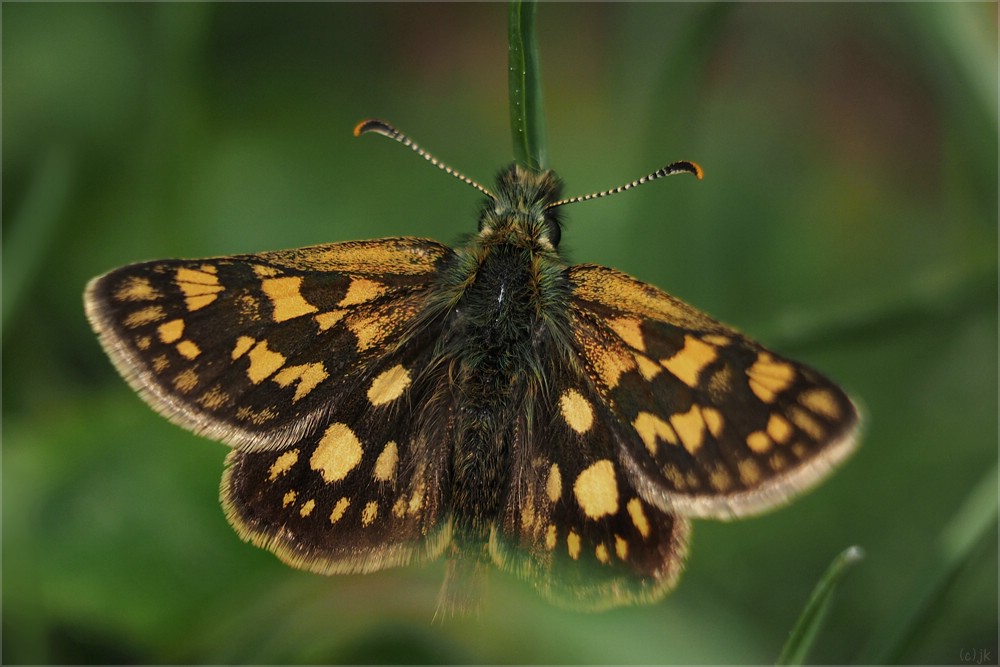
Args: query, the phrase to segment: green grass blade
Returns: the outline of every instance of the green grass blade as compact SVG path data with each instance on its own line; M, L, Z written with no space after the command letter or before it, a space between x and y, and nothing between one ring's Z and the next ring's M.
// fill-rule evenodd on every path
M508 41L509 45L508 74L510 117L515 160L521 164L535 171L547 169L547 160L539 58L535 30L536 4L534 0L510 0L509 7Z
M922 630L935 614L939 602L967 563L976 555L991 529L998 524L998 469L995 464L974 487L939 536L934 558L919 579L920 583L903 603L895 624L886 631L875 636L858 660L859 664L878 664L897 663L904 659L908 648L920 635Z
M830 605L833 593L842 577L851 566L861 560L864 554L859 546L850 546L838 555L824 573L814 590L791 632L776 662L779 665L799 665L803 663L819 631Z

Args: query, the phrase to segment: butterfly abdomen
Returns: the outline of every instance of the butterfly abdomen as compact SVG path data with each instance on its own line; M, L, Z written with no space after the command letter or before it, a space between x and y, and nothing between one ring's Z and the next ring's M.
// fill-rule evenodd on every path
M512 468L516 465L512 448L528 397L537 395L540 350L547 347L545 318L532 285L538 283L535 274L537 265L530 250L509 244L494 246L480 255L473 275L463 277L466 287L446 322L444 337L452 378L456 421L452 446L452 507L455 528L477 541L487 539L489 527L498 520L507 491Z

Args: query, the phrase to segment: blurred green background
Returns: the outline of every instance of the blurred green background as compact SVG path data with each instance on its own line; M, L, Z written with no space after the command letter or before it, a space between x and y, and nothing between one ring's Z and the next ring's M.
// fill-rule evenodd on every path
M563 245L573 260L612 265L653 283L841 381L865 409L863 446L840 472L802 500L767 516L730 524L696 522L690 562L678 589L660 604L593 615L555 610L519 581L495 573L482 617L431 624L442 565L328 579L296 571L237 539L216 501L225 447L190 435L154 414L118 378L85 321L80 295L88 278L137 260L241 253L387 235L427 236L449 242L475 229L479 195L388 140L350 136L355 122L371 116L389 119L442 159L484 183L511 158L506 92L506 5L2 4L3 161L3 662L349 662L756 663L773 661L822 571L841 549L860 544L868 557L847 574L810 657L814 662L897 661L959 663L977 649L997 658L997 4L542 4L537 12L551 162L572 195L612 187L678 159L697 160L707 171L703 182L678 176L614 198L569 207Z

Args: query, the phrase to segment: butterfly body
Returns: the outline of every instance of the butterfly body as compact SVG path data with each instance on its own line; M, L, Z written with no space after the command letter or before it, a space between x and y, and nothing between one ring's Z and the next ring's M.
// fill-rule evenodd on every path
M530 403L542 397L541 381L550 371L546 366L556 339L565 338L569 326L565 316L566 281L562 264L550 239L558 225L542 208L557 192L550 174L533 175L512 166L501 178L496 205L484 212L477 239L458 253L460 260L442 270L444 276L434 285L457 285L447 299L435 298L432 286L429 303L455 303L440 315L443 320L439 357L448 363L450 402L454 411L451 477L453 523L469 537L486 542L490 529L499 521L510 479L525 465L523 448L515 446L516 440L530 437L530 424L518 423L520 416L530 412ZM525 187L533 182L538 188Z
M685 555L690 518L731 518L768 510L815 484L853 450L858 413L845 393L816 371L774 353L664 292L607 267L568 264L560 257L559 184L552 172L534 173L515 166L503 172L481 211L478 233L457 250L427 239L393 238L200 260L164 260L122 267L91 281L85 296L86 311L108 354L126 379L153 407L180 425L231 445L220 493L228 517L240 535L294 566L325 574L371 571L442 556L479 565L488 562L529 580L548 598L573 607L598 608L659 599L676 583ZM675 163L676 171L701 172L688 163Z

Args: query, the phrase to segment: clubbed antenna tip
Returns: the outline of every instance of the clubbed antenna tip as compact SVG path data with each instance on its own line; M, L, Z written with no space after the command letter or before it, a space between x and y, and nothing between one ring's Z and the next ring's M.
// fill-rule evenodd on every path
M558 201L548 205L545 209L550 209L568 204L586 201L623 192L653 180L680 173L690 173L700 180L703 178L704 173L701 167L696 163L688 161L679 161L670 164L648 175L618 187L608 190L570 198Z

